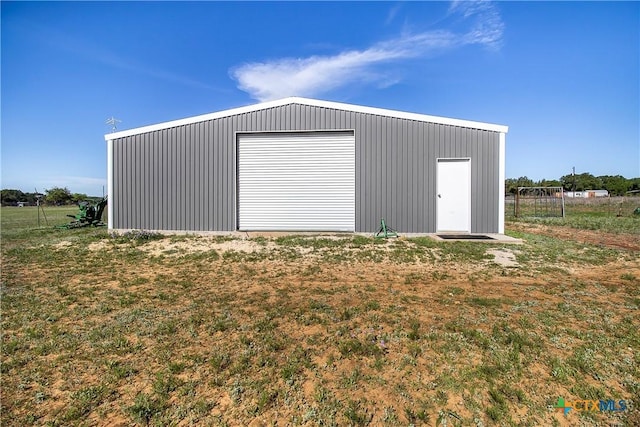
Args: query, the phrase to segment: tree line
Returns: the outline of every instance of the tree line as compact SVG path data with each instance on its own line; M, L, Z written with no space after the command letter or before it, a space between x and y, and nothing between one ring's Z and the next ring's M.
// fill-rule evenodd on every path
M19 202L23 202L27 205L36 205L39 198L41 204L52 205L61 205L76 204L83 201L93 201L97 197L90 197L82 193L71 193L68 188L53 187L47 190L43 193L39 193L35 192L31 193L13 189L4 189L0 190L0 197L2 206L16 206Z
M535 181L525 176L517 178L509 178L505 180L505 190L507 194L515 194L518 187L531 187L535 186L546 187L563 187L565 191L580 191L605 189L613 196L622 196L631 191L640 191L640 177L628 179L620 175L610 176L612 175L595 176L589 173L563 175L559 180L545 180ZM14 206L21 202L31 205L36 205L39 197L41 203L49 205L57 205L76 204L82 201L95 201L96 197L90 197L82 193L71 193L68 188L54 187L42 193L27 193L13 189L2 189L0 193L0 201L3 206Z
M631 191L635 191L640 190L640 177L628 179L620 175L610 176L612 175L595 176L589 173L583 173L581 174L568 174L561 177L557 180L549 180L543 179L539 181L535 181L527 177L511 178L505 180L505 190L507 194L515 194L518 187L532 187L536 186L545 187L563 187L565 191L607 190L611 196L622 196Z

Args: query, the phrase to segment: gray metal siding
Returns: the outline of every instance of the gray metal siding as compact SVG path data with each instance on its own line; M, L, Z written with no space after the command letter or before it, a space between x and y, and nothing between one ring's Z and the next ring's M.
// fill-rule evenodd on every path
M218 231L231 231L237 228L236 198L237 154L237 133L249 132L322 130L355 130L356 206L356 231L375 232L382 217L399 232L434 232L436 227L436 162L438 158L467 157L471 159L472 190L472 232L486 233L498 231L498 209L499 133L495 132L297 104L291 104L117 139L113 141L113 194L109 197L113 206L113 229L128 229Z

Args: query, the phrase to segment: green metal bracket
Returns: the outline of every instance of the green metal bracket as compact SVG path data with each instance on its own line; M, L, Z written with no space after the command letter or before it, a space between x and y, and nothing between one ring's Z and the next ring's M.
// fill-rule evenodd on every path
M375 235L376 238L378 238L399 237L398 233L394 230L388 227L387 226L384 219L381 219L381 224L380 228L376 234Z

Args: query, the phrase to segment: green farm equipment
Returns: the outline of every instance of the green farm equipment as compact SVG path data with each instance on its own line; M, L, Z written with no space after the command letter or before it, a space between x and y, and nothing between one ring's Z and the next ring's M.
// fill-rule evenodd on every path
M67 224L57 227L67 229L87 227L91 226L96 227L107 225L101 221L104 210L107 205L107 196L94 204L85 201L78 203L79 213L75 215L67 215L67 216L75 219Z
M381 224L379 230L376 232L375 237L378 238L399 237L398 233L394 230L392 228L388 227L384 219L381 219Z

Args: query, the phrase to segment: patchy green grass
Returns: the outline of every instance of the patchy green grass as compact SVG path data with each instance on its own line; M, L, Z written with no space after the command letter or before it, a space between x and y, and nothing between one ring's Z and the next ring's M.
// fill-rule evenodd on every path
M616 234L630 234L640 236L640 218L633 215L634 208L640 207L640 197L617 198L597 200L590 199L578 200L567 200L565 207L565 218L547 217L534 218L530 217L514 218L513 206L507 207L505 213L507 220L516 223L536 224L569 227L574 229L598 231Z
M578 214L569 215L565 218L529 218L523 219L511 218L511 221L554 226L563 226L583 230L591 230L619 234L625 234L627 233L640 235L640 219L633 217L597 216L588 215L577 213Z
M440 242L427 238L381 240L363 236L292 236L243 240L226 237L165 236L140 233L113 237L103 229L58 230L37 227L19 216L34 214L25 208L2 208L1 336L2 425L247 425L254 420L289 425L539 425L635 423L637 413L570 413L566 418L552 409L558 398L635 400L640 393L640 372L636 354L639 347L640 266L637 252L517 232L526 242L515 247L498 243ZM486 251L492 247L515 252L520 267L505 269L495 264ZM65 209L49 209L51 217L64 222Z

